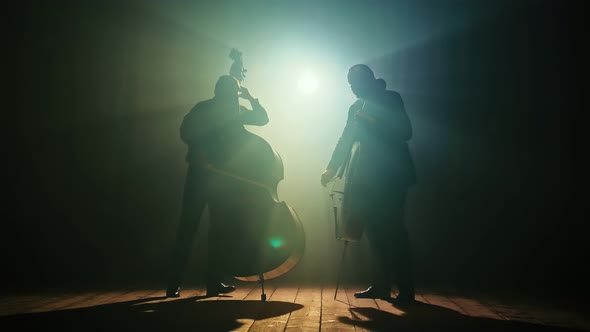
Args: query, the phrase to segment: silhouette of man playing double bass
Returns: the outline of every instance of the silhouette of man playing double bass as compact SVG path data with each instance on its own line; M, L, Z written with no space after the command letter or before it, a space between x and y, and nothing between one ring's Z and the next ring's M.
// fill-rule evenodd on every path
M222 75L218 80L215 86L213 98L197 103L183 119L180 129L181 138L188 148L186 159L188 166L184 187L182 209L173 250L166 294L167 297L179 297L184 274L195 234L206 206L210 205L222 206L223 194L213 184L211 172L207 171L211 167L215 168L228 162L237 151L236 147L246 125L264 126L269 122L267 113L258 100L251 95L247 88L241 87L238 79L231 75ZM219 209L210 209L210 224L208 238L208 262L206 282L207 296L213 296L234 291L236 286L224 284L221 279L225 278L223 244L227 242L225 228L222 220L215 215ZM239 103L239 97L250 102L252 109L247 108Z

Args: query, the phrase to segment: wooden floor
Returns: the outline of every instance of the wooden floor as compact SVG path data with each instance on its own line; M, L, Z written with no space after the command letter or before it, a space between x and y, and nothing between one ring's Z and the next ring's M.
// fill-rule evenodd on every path
M193 288L183 289L181 298L165 298L162 289L139 289L65 292L47 291L31 294L15 294L0 296L0 326L3 331L8 331L7 327L19 331L27 330L128 331L351 331L590 331L590 317L580 312L550 303L536 303L522 299L507 299L427 291L419 292L416 304L408 307L395 307L392 303L383 300L355 299L352 294L362 288L348 286L339 288L337 294L335 286L321 287L301 287L279 286L267 283L264 290L267 300L262 302L260 285L253 283L242 283L235 292L220 297L205 297L203 288Z

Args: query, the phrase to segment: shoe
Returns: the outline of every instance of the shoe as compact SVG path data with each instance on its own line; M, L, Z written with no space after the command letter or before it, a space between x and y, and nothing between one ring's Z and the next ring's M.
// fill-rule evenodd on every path
M369 298L374 299L376 298L385 300L390 299L390 290L389 290L385 288L376 288L373 286L369 286L366 290L354 293L355 298Z
M401 293L401 294L391 301L393 305L398 306L405 306L410 305L416 303L415 296L412 294L407 294Z
M173 297L175 298L180 297L180 286L175 286L177 287L168 287L166 293L166 297Z
M206 292L207 296L216 296L216 295L229 293L235 291L236 287L232 285L227 285L223 283L219 282L211 285L207 285L207 290Z

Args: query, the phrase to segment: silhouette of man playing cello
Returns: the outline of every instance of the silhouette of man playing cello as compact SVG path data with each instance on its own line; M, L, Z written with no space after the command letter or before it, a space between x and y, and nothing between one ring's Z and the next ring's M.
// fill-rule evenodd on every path
M321 174L321 184L324 186L335 177L337 170L345 163L354 142L360 143L358 162L350 195L350 210L363 219L365 233L372 253L378 263L374 271L373 283L368 289L354 294L358 298L375 298L390 299L392 281L396 282L400 293L394 301L399 304L413 303L415 297L410 244L404 220L404 214L407 189L416 182L414 165L406 142L412 137L412 128L401 97L397 92L387 90L384 79L376 79L373 72L367 65L358 64L351 67L348 73L348 81L352 91L358 99L349 107L348 120L325 171Z

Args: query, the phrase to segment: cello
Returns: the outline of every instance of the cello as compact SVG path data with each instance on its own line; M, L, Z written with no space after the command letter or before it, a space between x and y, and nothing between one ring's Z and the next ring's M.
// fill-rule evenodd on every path
M277 191L279 182L284 179L284 166L280 154L264 139L243 128L240 132L240 136L232 147L232 157L221 165L211 166L207 169L216 180L217 189L223 193L223 200L218 201L211 206L211 217L224 224L228 241L224 246L224 255L230 258L223 261L223 270L239 281L260 281L262 288L261 300L265 301L264 282L281 276L292 270L301 260L305 246L305 236L302 223L294 209L285 202L279 200ZM229 73L241 83L245 76L241 52L234 48L229 53L233 62Z
M356 242L360 241L364 230L364 220L352 206L352 201L355 199L354 194L354 187L359 180L356 176L361 150L361 143L357 138L355 133L349 149L348 154L344 162L338 169L334 178L331 180L332 184L329 195L332 200L336 240L343 241L344 245L341 258L340 267L338 273L334 298L336 299L342 273L346 250L349 242ZM358 131L358 123L354 123L353 132ZM360 110L364 109L365 103Z
M361 142L356 138L356 134L353 134L354 139L351 143L347 156L344 162L338 169L335 176L331 181L332 185L329 196L331 197L333 204L333 210L335 229L335 236L337 240L344 241L346 245L350 241L355 242L360 241L363 234L364 224L363 218L357 214L351 206L354 196L353 189L359 179L355 177L359 162L359 158L361 151ZM354 123L353 132L357 131L358 123Z

